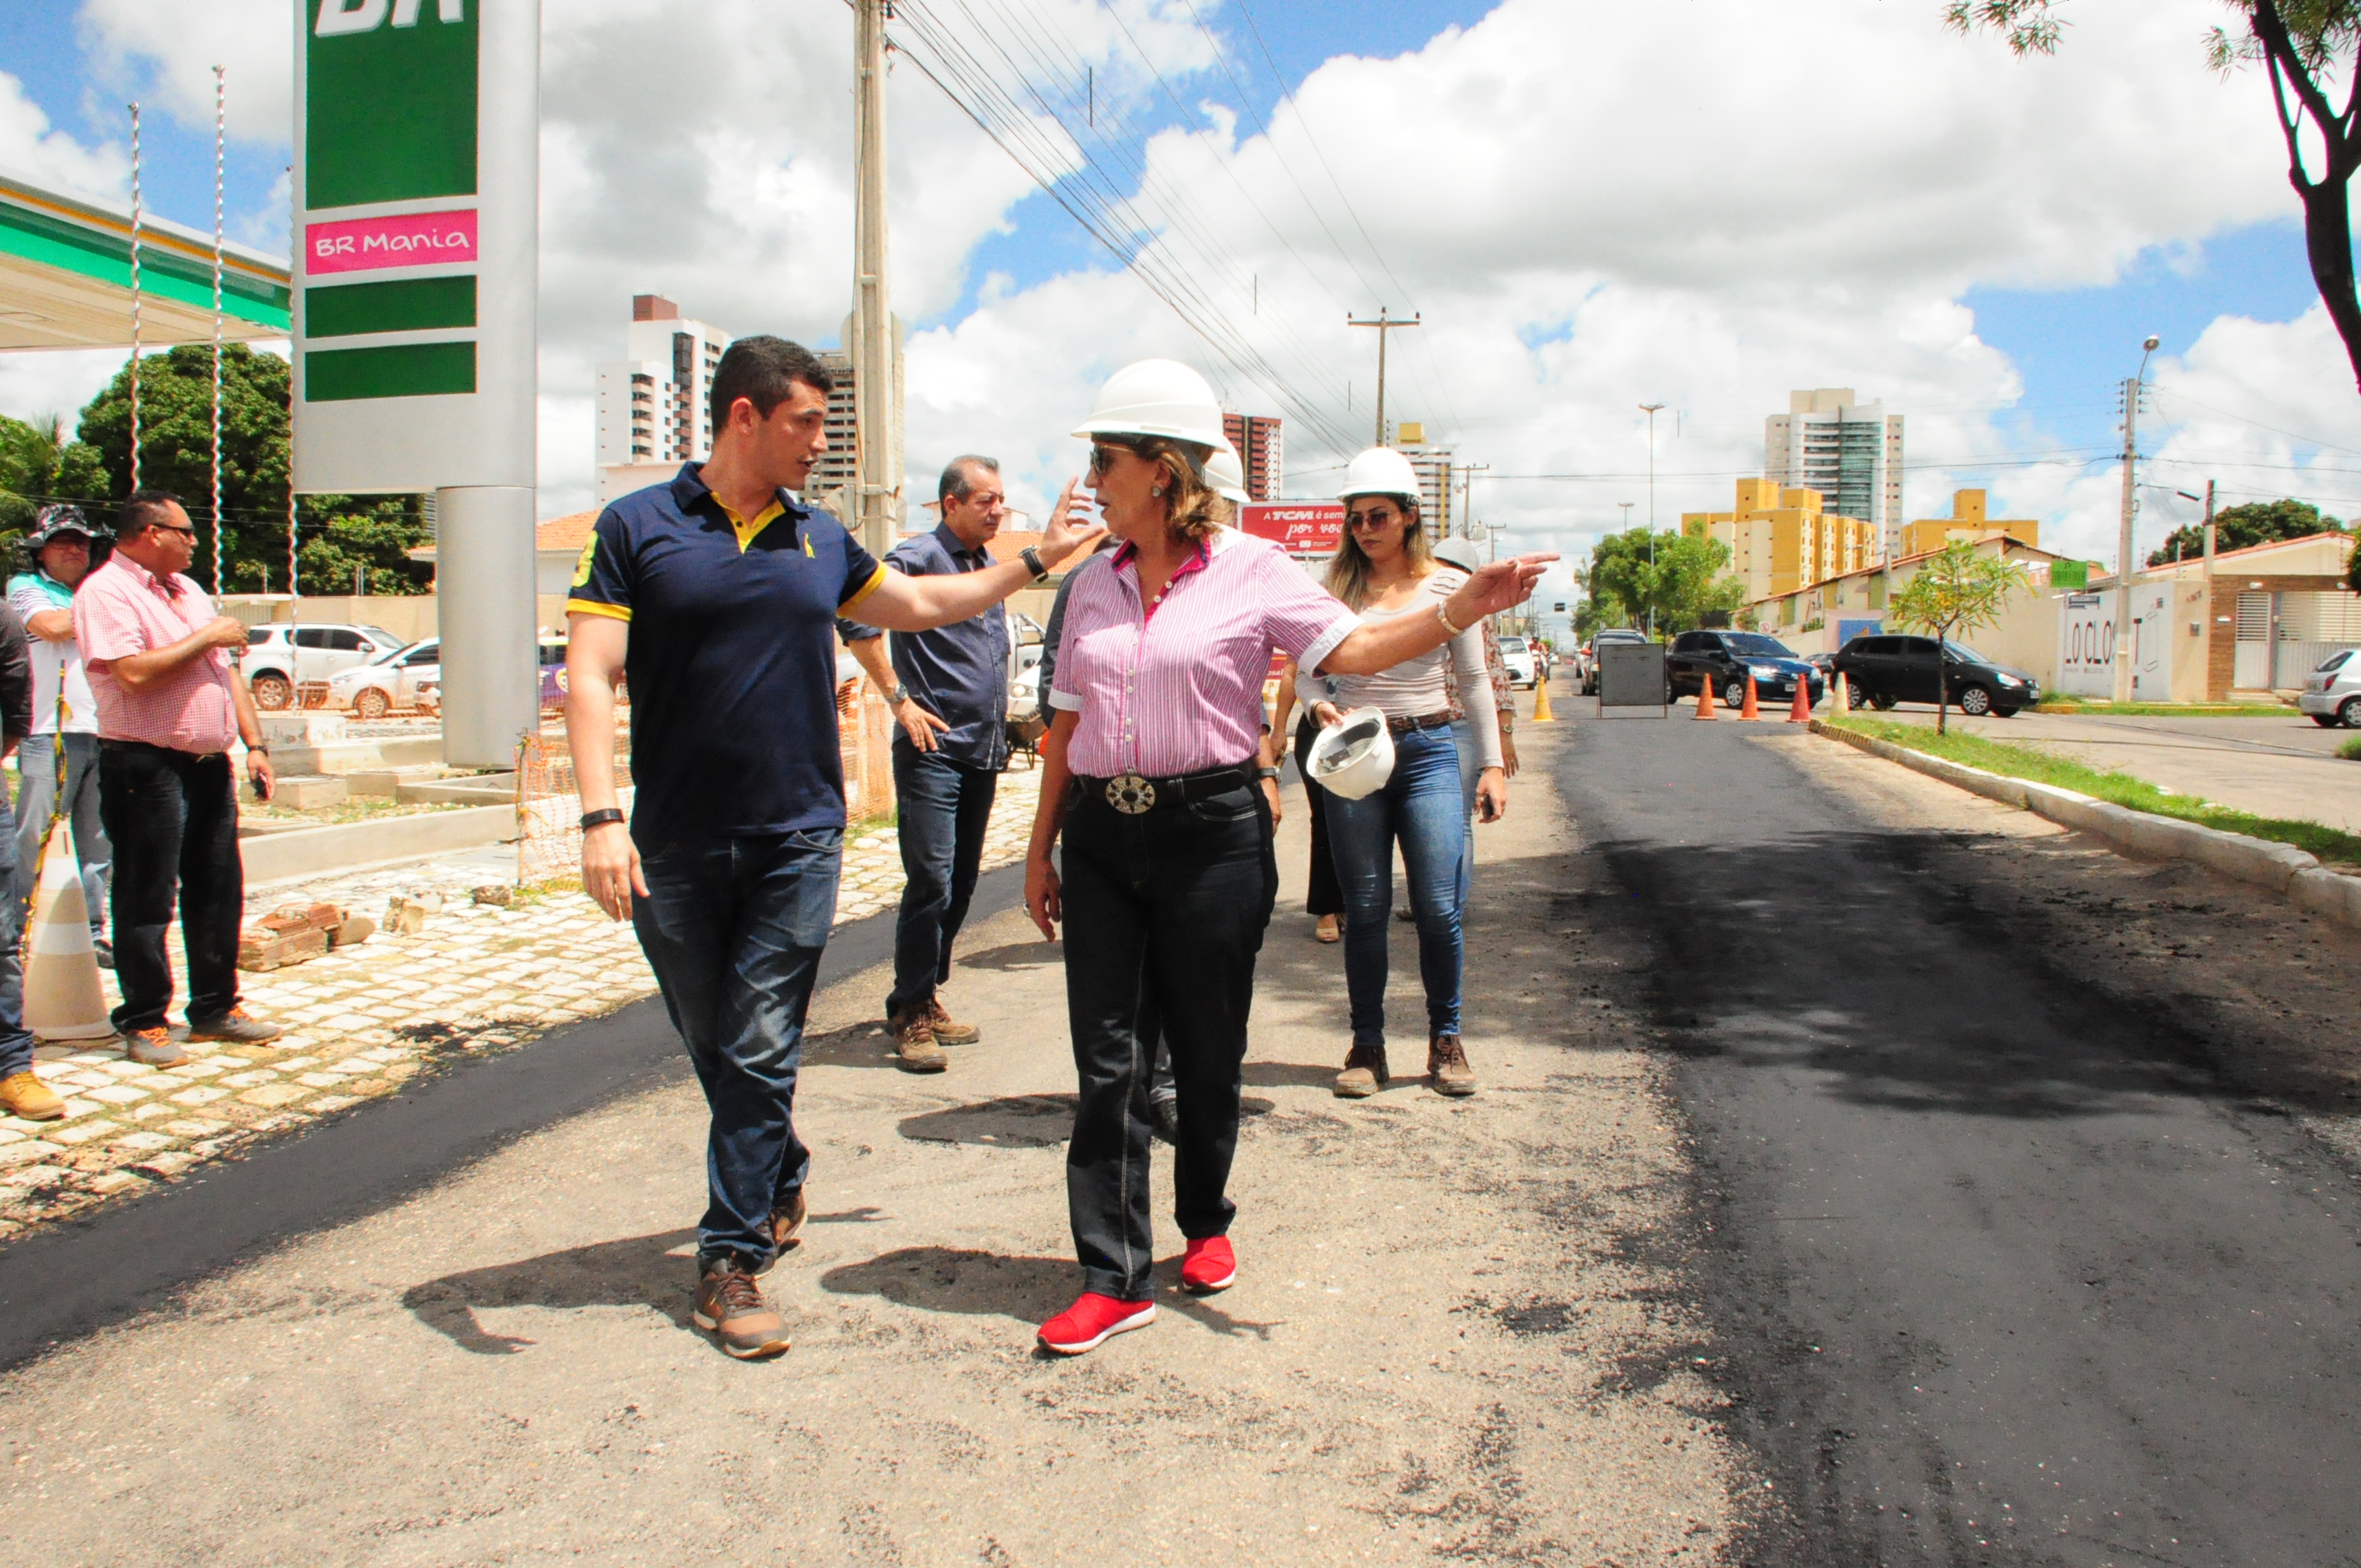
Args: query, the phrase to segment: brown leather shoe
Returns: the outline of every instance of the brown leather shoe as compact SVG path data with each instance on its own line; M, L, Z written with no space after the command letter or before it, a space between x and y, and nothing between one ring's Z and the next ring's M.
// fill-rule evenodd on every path
M187 1052L172 1038L169 1030L160 1026L127 1031L124 1036L126 1057L134 1062L155 1067L170 1067L182 1064L190 1059Z
M896 1064L906 1071L925 1073L944 1071L949 1064L948 1058L937 1043L930 1019L923 1014L895 1025Z
M774 1209L768 1220L776 1253L783 1253L799 1245L800 1232L807 1218L807 1207L803 1190L797 1187L789 1196L787 1200Z
M783 1318L767 1305L752 1275L735 1254L724 1254L703 1269L697 1285L692 1320L701 1328L716 1332L724 1352L736 1358L748 1359L779 1354L789 1348L790 1341Z
M1351 1048L1345 1067L1334 1081L1334 1093L1339 1098L1362 1098L1373 1095L1390 1079L1383 1045L1364 1046L1356 1042Z
M261 1044L276 1039L285 1033L283 1025L263 1022L238 1007L211 1022L201 1024L192 1020L187 1038L193 1041L213 1041L237 1044Z
M935 1040L939 1044L949 1046L964 1046L977 1043L981 1037L981 1029L974 1025L958 1023L950 1018L938 997L929 1003L928 1019Z
M63 1099L41 1082L33 1071L28 1069L0 1080L0 1113L31 1121L44 1121L62 1118L67 1111Z
M1476 1091L1477 1081L1457 1035L1441 1035L1431 1038L1427 1071L1431 1086L1439 1093L1455 1097L1469 1096Z

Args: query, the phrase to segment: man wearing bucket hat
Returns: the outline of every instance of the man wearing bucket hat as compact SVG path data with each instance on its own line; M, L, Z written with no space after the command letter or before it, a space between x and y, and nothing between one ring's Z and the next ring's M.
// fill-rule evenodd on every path
M1324 685L1301 677L1297 692L1323 727L1336 727L1349 709L1366 713L1390 731L1394 765L1378 778L1366 757L1357 762L1358 780L1314 767L1331 795L1326 815L1332 852L1346 903L1345 962L1353 1042L1334 1091L1348 1099L1373 1095L1389 1080L1383 1014L1394 849L1400 846L1416 927L1428 1020L1427 1079L1435 1091L1453 1097L1472 1093L1477 1083L1460 1040L1462 920L1467 883L1469 801L1462 776L1463 759L1471 755L1477 771L1473 805L1486 821L1496 820L1506 807L1506 785L1479 622L1455 623L1447 655L1469 700L1464 720L1455 718L1446 687L1446 651L1435 646L1376 674L1341 674ZM1340 498L1346 507L1347 534L1327 575L1329 589L1370 627L1406 618L1422 623L1471 577L1434 560L1420 520L1417 477L1401 453L1379 446L1364 452L1349 465Z
M1027 872L1027 908L1046 937L1064 922L1069 1017L1080 1088L1067 1168L1070 1217L1084 1280L1081 1298L1038 1330L1038 1343L1056 1354L1080 1354L1152 1321L1148 1125L1136 1108L1159 1030L1170 1045L1178 1098L1174 1212L1185 1239L1182 1286L1199 1293L1228 1288L1238 1275L1226 1186L1235 1150L1255 962L1278 890L1266 781L1275 778L1260 694L1274 647L1315 673L1375 673L1432 650L1479 618L1523 600L1550 556L1504 560L1466 581L1431 615L1368 626L1309 581L1275 544L1226 526L1233 506L1207 486L1206 461L1224 445L1221 411L1202 376L1178 362L1149 359L1115 373L1077 433L1093 443L1088 481L1118 547L1075 572L1049 698L1056 718L1042 747L1044 774Z
M69 822L95 952L102 968L114 964L104 928L112 852L100 815L97 711L73 628L73 591L87 574L96 533L75 506L55 505L41 509L35 531L24 540L33 568L9 580L6 596L29 631L33 681L33 730L19 757L20 787L15 808L17 897L30 899L41 849L54 817Z

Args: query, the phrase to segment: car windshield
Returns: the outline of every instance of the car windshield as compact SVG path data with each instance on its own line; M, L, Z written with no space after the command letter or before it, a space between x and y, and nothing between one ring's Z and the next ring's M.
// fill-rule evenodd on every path
M1525 641L1522 637L1508 636L1498 639L1499 645L1503 652L1524 652L1526 645Z
M1943 645L1948 656L1953 660L1965 663L1986 664L1993 663L1967 646L1946 639Z
M2318 666L2316 673L2327 673L2335 671L2342 667L2352 656L2352 650L2345 650L2333 654Z
M380 651L366 662L369 664L388 664L401 662L412 649L419 647L419 642Z
M387 647L399 647L403 645L402 640L385 629L374 626L365 626L360 628L365 634L377 642Z
M1776 639L1763 634L1725 632L1721 635L1730 652L1742 657L1774 658L1795 658L1793 652Z

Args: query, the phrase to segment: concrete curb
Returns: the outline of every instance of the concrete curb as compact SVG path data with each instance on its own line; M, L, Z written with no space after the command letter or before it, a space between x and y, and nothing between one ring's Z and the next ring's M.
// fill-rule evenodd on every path
M240 840L246 881L253 884L345 871L359 866L421 858L514 839L517 834L516 808L511 804L424 813L347 825L264 834Z
M1815 720L1812 731L1996 801L2033 812L2064 827L2094 834L2123 852L2144 858L2191 860L2235 879L2283 894L2306 910L2361 930L2361 878L2323 868L2316 857L2290 846L2127 808L2068 790L2004 776Z

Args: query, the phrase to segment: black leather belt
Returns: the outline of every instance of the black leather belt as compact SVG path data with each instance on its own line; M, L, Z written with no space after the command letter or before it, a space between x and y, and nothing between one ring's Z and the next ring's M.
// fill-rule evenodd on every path
M1191 774L1155 778L1132 773L1110 778L1075 775L1086 796L1097 798L1124 815L1141 815L1152 810L1178 806L1193 799L1202 799L1252 784L1254 778L1247 764L1240 764Z
M181 758L202 762L226 756L226 751L194 752L148 742L123 739L103 738L98 741L102 750L131 751L144 752L165 758Z
M1386 720L1389 733L1398 736L1408 733L1439 728L1455 722L1455 716L1446 710L1427 715L1405 717L1389 716Z

